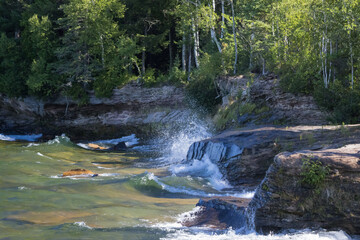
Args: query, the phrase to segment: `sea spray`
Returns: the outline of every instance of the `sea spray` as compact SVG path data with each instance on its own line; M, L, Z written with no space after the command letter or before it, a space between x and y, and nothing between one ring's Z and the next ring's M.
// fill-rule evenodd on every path
M209 124L199 119L194 115L193 117L186 119L179 119L176 123L174 127L178 131L165 131L161 134L161 138L164 139L165 148L163 148L162 160L166 160L167 163L170 164L178 163L185 159L189 148L192 143L203 140L212 136Z

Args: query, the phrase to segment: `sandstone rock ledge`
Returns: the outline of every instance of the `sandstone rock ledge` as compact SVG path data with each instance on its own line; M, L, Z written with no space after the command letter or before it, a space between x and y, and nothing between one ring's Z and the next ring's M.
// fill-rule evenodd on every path
M228 131L208 139L198 142L193 143L190 147L185 161L190 162L195 159L200 160L207 156L211 162L217 165L220 171L227 180L234 186L244 185L257 186L263 179L267 170L272 163L275 156L279 153L284 151L313 150L327 148L337 148L349 144L360 143L360 125L350 125L346 126L308 126L286 127L274 127L270 126L249 128L240 130Z
M254 197L249 206L254 215L254 223L257 231L267 233L270 231L278 231L286 229L322 228L330 230L336 230L341 229L350 234L360 234L360 144L353 144L338 148L315 151L284 152L276 156L273 164L268 170L265 178L257 189ZM321 162L323 166L326 166L329 170L325 179L316 186L308 186L303 182L304 175L300 174L305 170L301 169L305 158Z

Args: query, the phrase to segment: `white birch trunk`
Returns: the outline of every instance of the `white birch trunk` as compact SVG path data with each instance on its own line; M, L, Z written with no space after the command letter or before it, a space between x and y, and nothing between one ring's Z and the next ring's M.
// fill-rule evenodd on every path
M215 27L214 29L213 20L213 13L215 13L215 0L212 1L212 6L210 13L210 29L211 37L212 41L216 44L217 47L219 52L222 53L222 50L221 45L216 36Z
M190 74L192 66L192 56L191 45L191 41L189 41L188 51L189 49L188 53L189 57L188 55L188 81L190 81ZM189 33L189 39L191 39L191 33Z
M233 23L232 26L234 41L235 58L234 65L234 75L235 75L237 71L236 72L237 68L237 64L238 52L237 45L236 30L235 21L234 14L235 16L234 9L233 0L230 0L232 12L232 19Z
M222 18L221 30L221 34L220 39L223 39L224 35L225 22L224 13L225 15L224 4L224 0L221 0L221 6L222 16L221 20Z
M193 18L192 21L192 27L194 42L194 55L195 65L197 69L199 67L199 63L198 59L199 55L199 51L198 34L198 30L195 25L194 20Z
M182 69L185 73L186 69L186 39L185 32L183 33L183 37L182 42L183 40L182 47Z

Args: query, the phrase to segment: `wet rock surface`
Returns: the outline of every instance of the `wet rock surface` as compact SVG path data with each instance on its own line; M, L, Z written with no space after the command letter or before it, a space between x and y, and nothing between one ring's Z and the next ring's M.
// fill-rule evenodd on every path
M236 229L241 227L245 225L246 219L245 212L250 200L251 199L246 199L231 197L221 197L217 198L207 198L201 199L197 205L201 209L187 216L186 220L181 223L185 226L190 227L194 226L199 227L207 227L219 229L226 229L230 227Z
M250 205L254 213L254 221L256 229L261 232L278 231L286 229L322 228L330 230L336 230L341 229L350 234L360 234L360 144L354 144L345 146L341 148L329 148L325 150L313 151L284 152L276 156L274 162L267 172L266 177L257 190L253 200ZM304 159L308 159L321 162L322 166L330 169L324 180L310 186L303 180L305 175L303 167Z
M190 147L188 152L186 161L190 162L195 159L199 160L208 157L210 161L217 165L220 171L227 180L234 186L246 184L254 186L258 185L264 177L267 170L272 163L275 156L279 153L285 151L292 151L305 149L312 150L333 147L340 147L348 144L360 142L360 125L352 125L350 126L309 126L287 127L257 127L233 131L228 131L209 139L193 143Z

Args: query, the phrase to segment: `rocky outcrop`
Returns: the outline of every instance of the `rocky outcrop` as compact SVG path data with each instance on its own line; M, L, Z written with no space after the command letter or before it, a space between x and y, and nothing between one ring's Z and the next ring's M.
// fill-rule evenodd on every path
M190 162L195 159L199 160L207 156L213 163L217 165L220 171L223 175L232 185L236 186L246 184L253 186L258 185L264 177L276 154L285 151L290 151L306 149L310 150L314 150L328 147L341 146L352 143L357 143L360 139L360 125L353 125L351 126L309 126L287 127L258 127L234 131L228 131L209 139L193 143L190 147L188 152L186 161Z
M114 90L112 98L97 98L93 92L89 92L89 103L85 105L79 106L76 101L62 97L55 99L46 101L42 101L31 98L19 99L8 98L0 95L0 132L17 133L42 132L45 138L49 135L48 139L65 132L72 140L86 140L106 138L114 138L135 133L139 135L148 135L167 125L174 123L191 115L190 111L185 106L185 95L183 89L172 86L167 86L151 88L146 88L130 83L122 88Z
M185 216L185 220L181 224L188 227L207 227L219 229L227 229L230 227L237 229L243 227L246 223L246 207L248 206L250 199L246 199L231 197L221 197L219 198L209 198L201 199L197 205L197 206L201 208L194 212L190 212L189 216Z
M287 93L282 90L279 85L280 79L274 74L268 74L264 76L258 76L253 79L241 75L234 77L225 77L219 78L217 82L222 96L223 108L237 103L241 109L241 105L248 104L256 104L255 110L250 112L244 113L240 116L235 117L232 124L236 126L266 124L289 125L293 126L298 125L320 125L327 124L327 113L321 110L317 105L313 97L308 95Z
M258 188L254 197L249 207L253 211L254 223L257 230L262 232L277 231L287 229L322 228L330 230L336 230L341 229L351 234L360 234L360 144L348 145L341 148L313 151L285 152L276 156L273 164L269 169L264 180ZM325 177L318 179L318 173L314 174L312 171L319 167L325 171ZM312 164L309 169L304 168L304 162L307 158ZM310 176L316 180L311 184L307 181Z
M312 96L300 94L294 95L296 94L289 93L282 91L279 85L279 79L274 75L268 75L264 77L257 79L252 85L250 89L250 100L258 105L265 105L269 107L270 111L270 118L266 120L270 123L276 122L294 125L320 125L328 123L326 120L327 114L320 110Z

